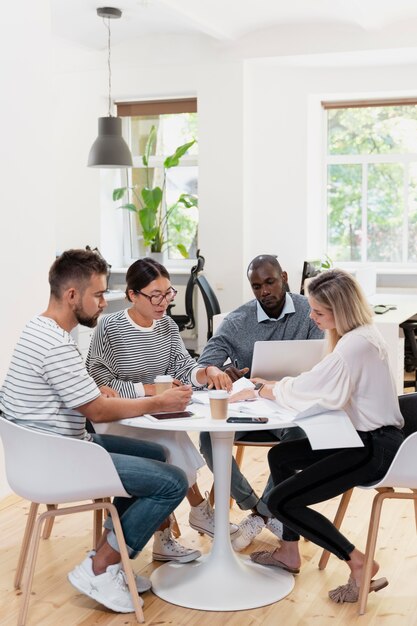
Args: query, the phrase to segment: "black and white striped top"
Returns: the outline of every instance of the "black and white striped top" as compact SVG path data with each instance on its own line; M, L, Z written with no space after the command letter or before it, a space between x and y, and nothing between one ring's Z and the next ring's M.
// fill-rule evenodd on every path
M70 334L60 327L51 318L36 316L26 325L15 348L9 369L0 392L0 409L6 418L26 426L62 435L85 439L90 438L85 429L85 417L75 409L101 396L100 391L94 381L86 370L80 353Z
M188 353L180 336L178 328L174 321L168 316L154 322L150 328L144 328L136 324L129 316L126 310L102 316L92 338L86 362L88 371L99 386L106 385L118 391L122 397L133 398L144 394L139 383L152 384L157 375L168 374L185 383L198 384L194 375L199 367Z

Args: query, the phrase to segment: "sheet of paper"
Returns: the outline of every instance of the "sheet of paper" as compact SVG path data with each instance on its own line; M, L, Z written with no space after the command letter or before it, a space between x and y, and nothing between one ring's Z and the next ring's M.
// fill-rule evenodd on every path
M363 443L346 413L342 411L329 411L329 412L300 419L295 420L306 433L309 439L312 449L325 449L338 448L363 447Z
M244 377L242 377L233 383L233 389L232 393L236 393L244 389L253 389L255 386L253 382L252 382L248 379Z

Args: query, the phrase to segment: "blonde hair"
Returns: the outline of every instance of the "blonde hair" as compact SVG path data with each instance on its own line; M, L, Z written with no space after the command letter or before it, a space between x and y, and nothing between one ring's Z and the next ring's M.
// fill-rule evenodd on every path
M320 274L309 283L309 296L313 297L319 304L332 312L335 322L335 329L328 331L329 348L332 350L343 335L357 327L372 323L373 313L359 284L350 274L340 269L332 269Z

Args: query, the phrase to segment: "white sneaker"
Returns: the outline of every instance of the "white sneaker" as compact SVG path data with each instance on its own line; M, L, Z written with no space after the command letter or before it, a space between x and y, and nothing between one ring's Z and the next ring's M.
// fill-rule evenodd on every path
M191 507L189 518L189 525L194 529L203 534L205 534L213 538L215 529L214 514L214 510L210 503L208 494L206 494L206 499L199 505ZM229 523L231 540L239 534L239 527L235 524Z
M269 518L266 524L266 528L272 533L279 539L281 540L282 539L283 531L283 524L276 518Z
M265 528L265 524L263 520L260 516L256 515L248 515L239 525L240 535L232 541L232 545L235 551L240 551L249 546L258 534Z
M134 576L138 593L144 593L152 588L152 584L150 579L146 577L141 576L138 574L134 573ZM96 552L94 549L88 552L87 556L91 557L95 556ZM121 570L127 585L127 581L125 573L123 569L123 565L121 565L122 570Z
M154 534L153 550L152 555L154 560L161 561L175 561L181 563L185 563L193 561L201 556L201 552L198 550L194 550L183 546L173 538L170 528L167 528L162 531L156 531Z
M93 569L91 557L87 557L82 563L74 568L68 575L68 580L76 589L110 609L116 612L125 613L130 613L136 611L130 594L121 570L121 563L109 566L103 574L95 575ZM143 599L139 598L141 604L143 607Z

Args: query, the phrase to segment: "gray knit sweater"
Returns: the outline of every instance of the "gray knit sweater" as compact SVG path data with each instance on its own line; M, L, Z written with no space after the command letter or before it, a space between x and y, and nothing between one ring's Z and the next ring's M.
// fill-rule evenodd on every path
M251 367L254 343L258 341L272 340L317 339L323 338L323 334L309 317L310 309L307 298L297 294L290 294L294 304L295 312L285 315L281 320L266 320L261 322L257 321L257 303L255 299L239 307L227 315L221 324L216 333L208 342L204 349L198 362L202 367L210 364L221 367L229 357L232 364L240 368Z

